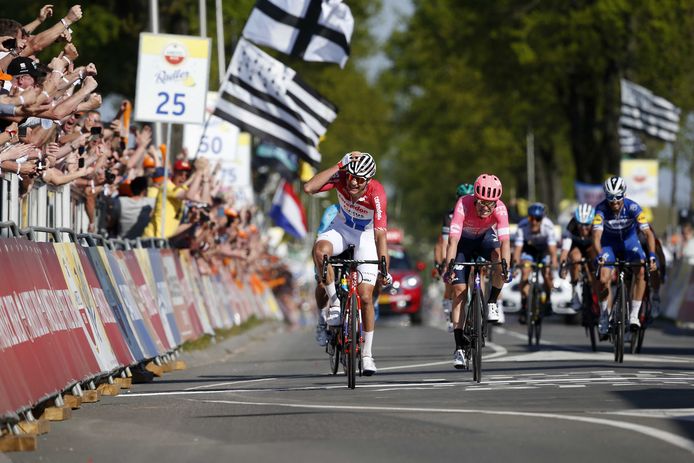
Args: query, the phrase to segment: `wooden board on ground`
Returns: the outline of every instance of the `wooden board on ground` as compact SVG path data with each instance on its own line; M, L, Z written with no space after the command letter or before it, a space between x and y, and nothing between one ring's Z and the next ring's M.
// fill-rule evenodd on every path
M0 452L34 451L37 447L37 439L35 435L8 435L6 436L0 437Z
M119 395L120 391L120 386L117 384L111 384L106 383L98 385L97 389L101 394L103 396L115 396Z
M67 406L63 406L61 407L48 407L45 409L41 418L51 421L63 421L71 418L71 408Z
M172 363L167 363L169 362L161 364L161 367L164 372L165 373L169 373L173 371L174 369L174 367Z
M32 421L22 421L18 423L18 425L22 432L29 435L39 435L47 433L50 431L50 422L44 419L39 419Z
M130 389L132 385L132 378L128 377L128 378L117 377L119 378L114 378L114 383L119 385L121 389Z
M98 402L101 398L101 393L97 390L84 390L83 393L82 398L82 402L85 403L93 403Z
M178 360L174 362L174 370L183 370L187 369L187 366L184 360Z
M63 396L63 400L66 406L67 406L74 410L80 408L82 403L82 398L80 397L69 394L67 394Z
M145 367L147 371L151 372L154 376L159 377L163 376L164 372L163 368L161 366L157 365L153 362L149 362Z

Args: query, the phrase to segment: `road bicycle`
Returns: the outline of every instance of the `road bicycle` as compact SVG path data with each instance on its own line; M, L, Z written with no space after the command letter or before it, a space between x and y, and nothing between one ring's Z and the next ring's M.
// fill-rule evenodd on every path
M543 285L540 280L540 275L542 271L546 266L543 262L533 263L535 262L525 262L521 266L531 267L532 271L528 278L529 289L526 306L526 320L527 328L528 346L532 346L534 339L535 345L539 345L541 336L542 326L542 321L544 314L544 301L543 297L546 297Z
M609 266L614 267L617 271L617 281L611 308L609 326L608 337L613 345L615 363L623 363L624 355L625 335L630 309L633 278L633 269L646 265L646 278L649 278L647 264L640 262L629 262L621 260L616 260L612 262L604 262L598 265L595 275L599 276L600 269L604 266ZM635 344L629 348L635 349L638 339L638 332L633 332L631 338L631 342Z
M348 380L348 387L353 390L356 385L356 375L362 376L362 360L363 330L361 306L361 300L357 289L363 278L357 267L362 264L372 264L379 265L381 276L387 276L385 256L379 260L357 260L352 258L354 251L354 246L349 246L349 258L331 257L324 255L322 270L322 280L326 284L329 263L335 270L339 269L340 284L335 287L341 305L340 326L330 326L329 330L327 351L330 357L331 371L336 374L339 362L343 364Z
M597 303L597 298L595 298L592 284L589 277L589 267L588 269L589 259L583 258L577 261L568 261L562 264L563 267L576 266L580 266L581 272L581 321L586 333L589 338L592 351L597 351L597 329L599 318L599 307Z
M468 266L473 270L471 273L472 285L468 285L468 288L472 287L468 300L466 310L466 315L463 324L463 337L469 341L464 349L464 355L469 369L472 364L473 380L479 383L482 376L481 369L482 357L481 353L485 343L485 328L487 317L486 310L486 306L483 302L484 296L482 289L482 269L498 265L502 265L502 271L505 275L507 271L507 264L505 260L490 262L482 258L478 258L475 262L455 262L450 266L451 270L461 270Z
M650 268L648 264L644 262L646 285L646 289L644 293L643 300L639 313L639 318L640 326L631 330L630 351L633 354L639 354L642 348L643 342L647 328L653 322L652 305L651 297L652 291Z

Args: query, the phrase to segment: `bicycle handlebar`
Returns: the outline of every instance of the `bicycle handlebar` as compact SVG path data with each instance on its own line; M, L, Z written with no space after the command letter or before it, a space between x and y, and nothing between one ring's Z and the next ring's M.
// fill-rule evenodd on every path
M322 280L324 284L327 280L328 264L338 267L345 266L367 264L374 264L379 266L379 272L381 276L386 277L388 274L386 267L386 257L382 255L380 260L369 260L347 259L332 257L328 257L327 254L323 256L322 275Z
M599 277L600 271L603 266L612 266L622 268L631 268L644 267L646 274L646 278L649 279L650 272L649 263L646 261L632 262L621 260L616 260L612 261L606 261L601 263L598 260L598 264L596 270L596 278Z

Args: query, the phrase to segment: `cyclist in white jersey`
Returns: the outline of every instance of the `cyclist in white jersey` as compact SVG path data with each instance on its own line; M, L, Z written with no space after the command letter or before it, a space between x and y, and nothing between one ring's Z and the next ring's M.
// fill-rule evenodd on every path
M323 264L323 257L340 254L350 245L355 245L354 258L358 260L380 260L385 256L387 273L389 259L387 249L386 233L387 229L386 196L383 186L374 177L376 170L375 162L370 154L355 151L345 155L339 163L318 173L304 185L304 191L310 195L336 188L340 210L328 230L318 236L313 249L314 264L320 269ZM364 344L362 354L363 373L367 376L373 375L377 370L373 357L372 348L375 323L374 308L372 297L378 274L378 265L363 264L357 267L363 278L358 288L362 304L362 312L364 331ZM330 267L325 288L329 298L329 305L326 318L328 325L339 325L340 311L339 302L337 298L333 271ZM386 277L380 277L381 284L386 286L393 281L388 273Z

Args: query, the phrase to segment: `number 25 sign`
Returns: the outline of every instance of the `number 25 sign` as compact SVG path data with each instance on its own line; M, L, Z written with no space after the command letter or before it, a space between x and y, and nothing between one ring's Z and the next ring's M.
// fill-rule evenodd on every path
M139 121L202 124L204 118L206 98L208 87L210 47L210 40L206 38L163 34L140 33L135 108L135 119Z

